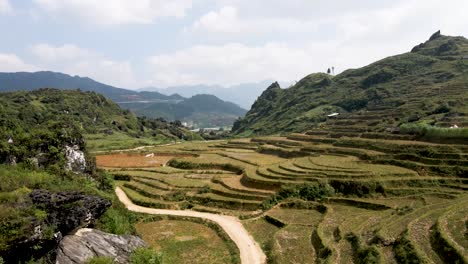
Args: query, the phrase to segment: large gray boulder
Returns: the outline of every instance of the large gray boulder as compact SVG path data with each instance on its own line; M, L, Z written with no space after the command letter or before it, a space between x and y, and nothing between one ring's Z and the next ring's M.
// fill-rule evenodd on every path
M61 241L57 249L56 264L84 263L89 259L93 257L102 256L110 257L114 259L115 263L129 263L130 253L137 248L143 247L147 247L147 244L140 238L136 236L126 235L117 235L105 233L95 229L83 228L78 230L75 234L65 236Z

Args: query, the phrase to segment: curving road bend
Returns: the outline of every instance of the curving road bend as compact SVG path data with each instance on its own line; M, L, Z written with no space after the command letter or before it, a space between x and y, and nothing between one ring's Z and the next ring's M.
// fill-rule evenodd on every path
M239 248L241 261L244 264L262 264L266 263L266 257L261 248L249 234L237 218L232 216L221 215L187 210L173 210L149 208L136 205L130 200L122 189L116 186L116 194L120 201L125 205L128 210L141 213L160 215L168 215L183 216L203 218L216 222L220 226L221 226L237 246Z

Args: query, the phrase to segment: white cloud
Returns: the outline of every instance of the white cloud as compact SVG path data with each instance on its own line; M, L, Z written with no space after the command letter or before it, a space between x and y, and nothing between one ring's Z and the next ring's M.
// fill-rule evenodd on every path
M288 81L297 80L312 72L324 71L332 65L339 71L349 68L361 67L385 57L409 51L413 46L428 39L431 34L440 28L447 35L468 35L468 29L464 13L468 8L468 0L453 0L450 5L436 0L416 0L376 1L370 0L346 1L270 0L249 1L245 0L218 0L216 10L205 13L189 27L192 37L202 39L207 43L216 43L216 45L201 45L155 56L150 59L150 64L153 70L152 81L157 84L172 85L194 83L229 84L241 82L256 81L269 78Z
M244 18L240 17L238 8L233 6L225 6L218 10L209 12L193 23L192 30L197 31L206 31L210 33L243 34L266 34L274 32L300 33L307 32L312 32L316 30L318 25L318 21L304 20L288 17L256 17Z
M232 43L218 46L201 45L168 54L162 54L151 57L148 61L149 66L152 70L152 84L162 86L203 83L208 84L219 84L230 85L242 82L249 82L267 79L290 80L298 79L320 67L313 55L310 51L315 49L319 52L323 47L312 45L305 47L294 48L280 43L270 43L259 46L248 46L237 43Z
M33 65L26 63L17 56L14 54L4 54L0 53L0 72L9 72L30 71L34 71L38 68Z
M119 87L135 87L135 80L131 64L127 61L117 61L109 59L104 56L87 49L81 48L72 44L65 44L61 46L55 46L43 43L32 46L30 50L33 55L39 60L42 69L52 70L89 77L101 82Z
M13 9L10 3L9 4L9 0L0 0L0 14L7 14L12 12L13 10Z
M98 0L34 0L39 7L49 12L75 16L89 23L94 23L102 25L137 24L149 24L154 22L157 18L164 17L181 17L185 16L187 10L191 8L192 4L192 0Z
M67 61L76 60L81 58L93 56L92 52L78 47L74 45L70 44L65 44L61 46L56 47L48 44L37 44L32 47L31 50L33 54L42 60L48 62L63 61Z

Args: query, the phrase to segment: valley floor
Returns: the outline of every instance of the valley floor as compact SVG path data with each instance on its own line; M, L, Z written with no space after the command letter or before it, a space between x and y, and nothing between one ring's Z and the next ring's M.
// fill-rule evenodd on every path
M265 260L269 263L360 263L364 260L373 263L404 263L410 260L433 263L463 263L468 261L468 159L468 147L464 145L434 144L414 141L344 137L329 137L320 131L291 135L287 137L263 137L211 142L188 142L181 144L151 147L134 151L125 166L109 163L101 163L98 156L98 165L114 175L118 185L117 194L129 209L149 213L208 218L220 225L239 248L243 263L260 263Z

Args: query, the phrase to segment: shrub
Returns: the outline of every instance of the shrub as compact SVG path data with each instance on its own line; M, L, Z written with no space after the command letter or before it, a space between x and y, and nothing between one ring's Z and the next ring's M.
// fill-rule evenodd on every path
M211 189L209 185L204 185L203 187L198 190L198 194L202 194L211 192Z
M264 209L268 209L285 199L290 198L297 198L308 201L319 201L325 199L323 198L334 196L335 192L334 188L327 184L321 183L305 183L300 185L286 185L282 187L277 193L269 199L263 202L262 206Z
M136 214L129 211L119 202L114 202L112 207L107 210L100 218L97 224L98 228L102 229L103 231L111 233L120 235L129 234L134 234L135 232L134 224L137 220L138 216Z
M135 250L131 254L130 258L130 262L133 264L158 264L162 263L162 254L157 252L153 249L147 248L139 248Z
M114 180L119 181L129 181L133 178L129 175L125 174L113 174L113 176Z

